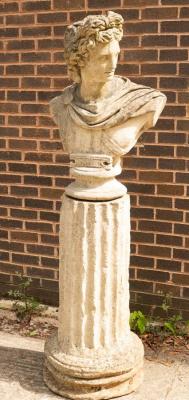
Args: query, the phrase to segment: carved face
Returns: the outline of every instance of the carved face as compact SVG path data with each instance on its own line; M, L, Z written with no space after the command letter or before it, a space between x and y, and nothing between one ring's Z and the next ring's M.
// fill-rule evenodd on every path
M105 82L113 79L114 73L117 65L118 57L120 51L119 42L114 39L109 42L105 44L103 43L97 43L95 48L89 50L90 55L84 67L81 67L81 80L97 83L98 82Z

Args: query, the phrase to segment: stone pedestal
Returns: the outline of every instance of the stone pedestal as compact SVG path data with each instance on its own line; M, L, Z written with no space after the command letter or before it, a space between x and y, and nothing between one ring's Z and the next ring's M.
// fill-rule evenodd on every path
M129 194L115 200L93 202L74 199L64 194L62 204L60 226L60 295L59 326L58 333L48 340L45 347L45 362L44 379L51 390L61 395L75 400L79 399L92 400L113 398L126 394L134 390L139 384L142 378L143 348L142 343L136 335L130 332L129 323L129 294L128 277L130 246L130 207Z
M70 174L75 180L66 189L63 198L60 225L60 304L58 333L48 340L45 347L45 358L44 379L51 390L65 397L75 400L93 400L108 399L121 396L131 392L140 384L142 378L143 346L139 338L129 330L129 293L128 278L130 247L130 206L126 188L116 178L122 171L122 156L130 151L144 131L154 126L165 105L166 99L165 95L154 89L132 82L127 78L114 75L120 50L119 43L123 33L123 18L118 13L108 12L107 15L88 16L68 27L65 33L65 46L64 53L69 75L75 82L63 90L62 94L50 101L51 114L59 128L64 149L70 156Z

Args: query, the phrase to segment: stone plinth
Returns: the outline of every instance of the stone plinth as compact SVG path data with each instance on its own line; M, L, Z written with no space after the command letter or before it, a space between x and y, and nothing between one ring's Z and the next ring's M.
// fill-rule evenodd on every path
M129 323L129 296L128 277L130 246L130 203L128 194L116 200L94 202L77 200L64 195L62 204L60 226L60 301L58 334L47 341L45 351L46 359L44 377L47 384L54 392L72 399L106 399L123 395L135 389L141 381L143 358L143 345L136 335L130 332Z

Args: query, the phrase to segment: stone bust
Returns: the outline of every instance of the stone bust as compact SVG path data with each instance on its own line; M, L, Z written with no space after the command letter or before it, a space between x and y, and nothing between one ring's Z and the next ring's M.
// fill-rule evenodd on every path
M123 34L122 26L124 21L121 15L110 11L105 15L96 15L88 16L68 27L65 34L65 58L68 68L68 75L75 82L63 90L62 94L51 101L50 106L53 117L59 128L64 150L70 154L71 164L71 175L76 178L75 182L68 186L66 193L79 198L106 199L120 197L126 192L126 187L116 180L115 176L121 173L121 156L127 153L136 143L139 137L144 131L155 125L166 103L166 96L158 90L131 82L129 79L114 75L120 50L119 43Z

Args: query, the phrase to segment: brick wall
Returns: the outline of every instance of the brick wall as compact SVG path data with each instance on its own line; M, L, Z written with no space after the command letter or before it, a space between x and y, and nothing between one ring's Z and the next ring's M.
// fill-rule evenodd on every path
M4 293L16 284L18 278L16 273L21 272L33 278L32 293L41 300L53 304L58 304L58 241L60 198L65 186L70 182L68 163L68 157L62 150L58 132L49 115L48 102L69 83L63 58L63 34L67 24L84 17L88 13L100 13L107 8L121 13L126 21L121 55L117 73L128 77L136 82L158 88L168 96L168 103L154 130L143 134L141 140L124 160L124 169L120 178L127 186L132 200L132 248L130 276L131 280L131 300L134 307L149 311L151 305L157 306L156 313L160 312L164 293L172 293L174 310L182 309L185 317L189 315L189 204L188 174L189 158L188 136L189 122L189 77L188 49L189 41L189 0L34 0L30 1L18 0L0 1L0 34L2 39L0 43L0 148L0 247L1 251L0 272L0 292Z

